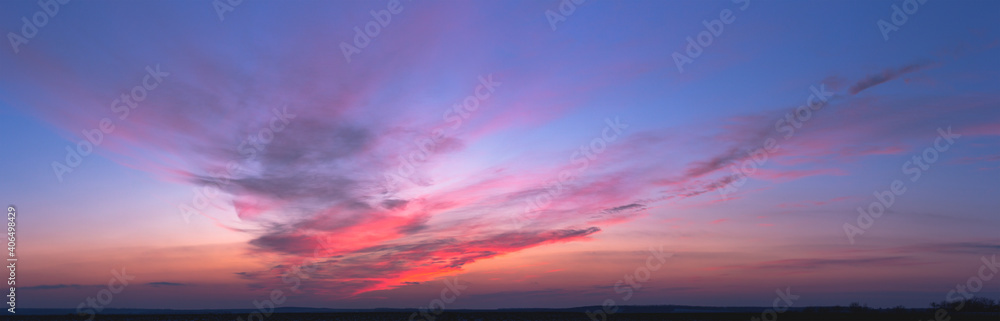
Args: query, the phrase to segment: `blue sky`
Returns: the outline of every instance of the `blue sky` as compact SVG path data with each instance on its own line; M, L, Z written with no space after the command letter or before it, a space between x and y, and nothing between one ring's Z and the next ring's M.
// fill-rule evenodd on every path
M114 307L171 308L239 308L273 289L287 289L280 276L313 259L322 263L285 305L327 307L416 307L427 304L450 277L469 282L469 292L447 308L547 307L597 305L609 297L628 304L767 305L775 288L792 287L802 294L802 305L830 305L861 301L877 306L921 306L943 298L997 252L1000 130L997 3L990 1L926 1L885 39L877 21L892 21L894 1L750 1L748 5L726 1L585 1L553 27L545 13L560 11L560 1L401 1L399 13L389 13L389 2L245 1L220 15L210 2L69 2L26 42L0 51L0 124L3 128L0 195L19 208L19 255L28 263L19 275L24 307L72 307L98 292L112 271L131 270L139 280L109 304ZM626 302L612 286L646 260L647 248L661 246L674 255ZM845 231L845 224L858 225L858 207L867 207L897 179L908 188L860 235ZM735 17L681 71L673 58L726 11ZM43 11L36 2L0 3L0 31L21 35L22 19ZM67 155L104 121L114 126L72 172L57 174ZM916 181L905 170L907 160L937 155ZM830 92L828 102L795 116L818 90ZM961 136L929 153L947 128ZM356 31L375 23L366 46L355 42ZM996 298L1000 293L994 280L976 294ZM753 156L770 138L782 147L775 150ZM231 164L240 168L222 181L213 176ZM799 117L794 134L786 137L787 117ZM140 101L131 109L118 102L123 96ZM426 152L419 146L440 131ZM360 49L345 58L344 45Z

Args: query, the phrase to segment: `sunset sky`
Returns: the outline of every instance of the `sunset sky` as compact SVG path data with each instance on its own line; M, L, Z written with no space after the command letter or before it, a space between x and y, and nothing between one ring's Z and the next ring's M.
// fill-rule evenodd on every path
M121 270L135 278L106 306L120 308L252 308L276 289L289 296L284 307L423 308L455 282L466 287L446 308L566 307L598 305L610 298L620 305L667 304L769 306L780 288L801 296L796 306L850 304L923 307L942 300L1000 250L1000 1L925 1L899 25L892 9L905 1L588 1L570 7L571 1L232 1L208 1L77 1L46 7L32 1L0 1L0 89L0 202L17 207L18 307L73 308L99 292ZM1000 299L1000 277L985 282L975 295Z

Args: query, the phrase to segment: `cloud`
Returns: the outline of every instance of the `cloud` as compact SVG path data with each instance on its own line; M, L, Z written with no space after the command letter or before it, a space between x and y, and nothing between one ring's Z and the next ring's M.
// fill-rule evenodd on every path
M630 79L605 77L606 71L624 68L616 63L587 69L561 62L575 45L536 37L534 26L516 26L495 32L485 27L475 38L463 33L467 7L433 5L406 13L406 20L421 23L407 25L402 19L378 39L378 46L359 54L348 64L340 60L338 41L315 42L314 36L287 30L337 30L348 40L355 23L347 19L293 16L279 10L269 15L277 28L253 29L261 45L254 50L236 50L212 31L190 32L190 27L162 28L166 42L145 42L127 52L101 43L48 52L80 52L65 60L43 55L12 66L10 89L32 84L45 91L25 91L12 98L73 136L104 118L114 119L116 128L96 151L123 165L153 173L160 179L184 182L218 192L200 212L223 228L248 234L254 253L271 260L264 271L233 271L256 287L282 282L277 276L310 259L321 263L309 276L313 289L331 296L348 296L422 282L458 272L471 263L543 245L584 240L608 226L632 219L664 203L703 196L738 180L725 168L748 158L748 153L773 132L774 110L737 119L736 126L721 125L722 119L678 129L720 144L697 149L668 130L626 133L568 183L554 186L562 171L580 166L565 160L576 146L542 146L567 151L559 164L514 157L497 164L474 161L482 146L512 133L544 126L578 108L590 108L594 98L584 94L611 84L627 83ZM830 146L860 142L840 137L845 131L869 133L874 124L828 113L813 120L795 139L813 137L808 143L787 143L772 159L797 155L813 160L864 152L831 150ZM148 64L159 64L171 75L123 120L107 108ZM471 113L446 114L476 90L479 76L492 74L503 84ZM814 175L841 174L841 170L817 168L763 169L755 179L777 182ZM914 64L863 79L848 90L853 94L927 66ZM543 63L510 66L508 52L538 52ZM92 24L97 35L119 34L119 30L103 24ZM428 153L420 148L439 130L445 131ZM310 12L350 12L316 3ZM465 50L441 52L457 39ZM572 51L598 58L605 57L603 52ZM241 30L237 21L227 21L227 30ZM516 226L508 224L527 212L532 213ZM172 282L152 282L149 286L182 286ZM549 197L545 205L534 209L532 202ZM92 69L115 78L92 77ZM31 47L45 53L42 43ZM359 4L356 13L370 10Z
M609 213L618 213L623 211L634 210L640 210L646 207L644 206L636 203L632 203L632 204L625 205L612 208L604 210L604 212Z
M897 251L901 253L927 252L948 253L991 254L1000 251L1000 243L980 242L943 242L941 243L927 243L901 247Z
M101 288L103 285L90 285L68 284L57 284L53 285L40 285L34 286L20 287L20 289L33 290L45 290L68 289L76 289L97 288Z
M321 282L310 286L322 288L333 295L348 296L370 291L389 289L405 284L416 284L458 271L465 265L480 260L544 244L571 241L597 233L600 228L593 228L543 231L512 231L483 236L459 236L443 238L427 238L421 241L404 241L380 244L368 247L345 250L336 247L331 243L331 247L320 247L326 252L321 254L322 264L307 277ZM281 242L274 244L257 244L262 247L269 246L273 250L297 251L299 246ZM264 272L240 274L248 278L254 278ZM312 239L317 243L336 242L332 240Z
M923 264L918 261L906 256L889 256L885 257L857 257L835 258L808 258L777 260L739 265L734 265L708 268L708 270L737 269L735 270L812 270L844 266L862 268L865 266L876 266L880 267L891 266L909 266Z
M925 69L932 65L929 63L915 63L894 69L887 69L877 74L872 74L857 82L848 89L848 91L852 96L867 89L886 82L897 78L903 75Z
M150 282L145 284L153 287L170 286L185 286L189 285L184 283L166 282Z
M694 124L677 130L720 127L720 131L686 130L719 144L696 150L669 130L629 133L608 146L608 151L591 160L586 170L577 172L578 164L547 165L515 161L465 170L460 176L451 172L469 167L461 154L493 134L523 129L523 122L497 115L472 114L460 131L451 132L425 156L418 144L436 129L452 127L437 114L392 118L392 112L372 116L357 111L362 102L389 97L377 105L403 114L407 100L382 88L404 88L408 83L397 78L356 73L353 81L325 78L321 72L291 63L305 78L331 84L332 95L311 93L262 79L240 79L229 84L235 92L247 92L254 88L271 88L275 95L246 98L254 102L235 103L232 92L204 90L220 74L188 79L184 87L210 103L213 115L234 115L232 120L221 123L178 95L161 98L164 108L144 110L151 121L136 120L144 126L129 127L129 141L146 142L157 158L123 148L122 155L139 160L134 166L222 192L213 201L228 204L237 215L235 220L214 213L221 226L252 235L249 245L274 260L271 270L234 272L258 289L281 283L279 275L310 259L320 263L308 277L316 294L344 297L428 281L461 271L468 264L538 246L582 240L611 225L623 223L665 203L703 196L742 179L728 171L729 166L749 160L751 151L769 137L782 137L774 132L773 121L787 110L776 110L726 120L728 125ZM782 149L768 155L770 168L760 170L750 178L774 184L816 175L844 175L845 170L820 166L782 166L783 162L818 164L833 157L846 159L906 151L897 141L910 138L909 131L878 136L893 143L888 145L870 139L884 123L857 120L856 115L869 116L874 112L843 102L826 106L790 140L782 141ZM510 94L504 99L499 91L489 104L516 106L545 95L531 92ZM264 145L259 134L274 121L275 108L284 113L287 101L287 113L295 115L281 131L272 131ZM535 113L529 106L517 110L521 118L544 119L552 115ZM574 178L565 184L552 184L564 170L573 170ZM230 163L239 169L221 180L216 174ZM904 127L934 116L926 112L899 125ZM666 151L685 151L685 160L674 160ZM389 182L387 176L410 173L403 181ZM547 203L519 219L539 199ZM466 88L451 91L456 100L468 94ZM720 199L701 203L697 206L714 206ZM162 139L160 133L171 133L173 139ZM184 159L170 163L163 159ZM918 105L914 111L928 110ZM848 117L837 112L855 113Z
M820 206L843 201L853 198L849 196L843 196L841 197L837 197L829 200L823 201L806 201L796 202L782 203L777 205L777 207L782 208L802 208L812 206Z

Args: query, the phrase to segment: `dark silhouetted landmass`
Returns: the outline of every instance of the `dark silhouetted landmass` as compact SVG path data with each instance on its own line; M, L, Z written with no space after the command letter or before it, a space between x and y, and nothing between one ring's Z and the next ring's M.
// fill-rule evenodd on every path
M606 315L606 319L597 313L593 319L586 312L602 311L601 306L551 309L448 310L436 315L411 309L335 309L290 307L277 309L265 317L265 321L293 320L312 321L328 320L377 321L401 320L452 321L556 321L570 320L625 321L650 321L673 320L700 321L722 321L735 320L744 321L769 320L772 316L762 316L769 309L760 307L710 307L666 305L662 306L620 306L618 312ZM935 320L935 314L945 313L951 320L974 321L1000 321L1000 311L997 306L966 306L964 311L941 310L942 306L935 303L932 308L913 309L900 307L887 309L875 309L859 304L849 306L792 308L776 315L779 321L828 321L879 320L894 321ZM150 309L106 309L94 320L131 321L163 320L178 321L257 320L259 316L249 317L250 313L261 312L251 309L190 310ZM18 309L18 315L4 319L13 320L86 320L91 316L77 315L73 309ZM955 304L949 304L946 308L955 308Z

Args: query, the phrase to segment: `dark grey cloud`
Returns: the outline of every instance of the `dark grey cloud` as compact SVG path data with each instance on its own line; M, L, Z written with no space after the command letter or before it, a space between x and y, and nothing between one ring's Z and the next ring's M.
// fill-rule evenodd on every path
M848 92L852 95L856 94L867 89L894 79L906 74L918 71L926 68L930 66L930 63L915 63L894 69L887 69L877 74L872 74L857 82L848 89Z
M39 285L35 286L19 287L19 289L36 290L44 290L67 289L76 289L99 288L104 287L104 285L90 285L68 284L56 284L52 285Z
M166 282L150 282L145 284L153 287L170 286L185 286L189 285L184 283Z

